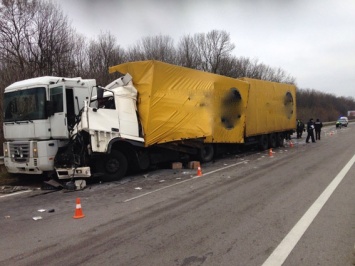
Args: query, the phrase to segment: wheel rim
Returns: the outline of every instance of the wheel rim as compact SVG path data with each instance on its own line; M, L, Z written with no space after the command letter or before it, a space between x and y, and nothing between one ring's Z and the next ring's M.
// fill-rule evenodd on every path
M113 158L109 158L105 164L105 168L108 173L114 173L118 171L120 167L120 163L117 159Z

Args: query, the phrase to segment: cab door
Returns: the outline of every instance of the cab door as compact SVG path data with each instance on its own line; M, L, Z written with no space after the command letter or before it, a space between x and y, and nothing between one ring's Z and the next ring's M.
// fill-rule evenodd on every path
M57 84L49 86L50 98L50 103L51 101L53 115L49 116L51 129L50 130L52 138L57 138L59 139L68 138L69 136L67 120L67 107L65 91L65 84Z

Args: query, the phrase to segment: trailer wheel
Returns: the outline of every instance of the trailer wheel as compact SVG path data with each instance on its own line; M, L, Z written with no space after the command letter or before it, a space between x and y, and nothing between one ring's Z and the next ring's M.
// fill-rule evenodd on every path
M103 172L104 176L102 178L103 180L108 182L111 181L115 181L120 179L124 177L127 171L128 165L127 159L126 158L121 152L117 151L112 151L112 152L100 160L99 159L98 165L99 163L98 168L99 172Z
M258 144L259 150L263 151L268 149L269 142L268 140L268 136L266 135L261 135L259 138L259 142Z
M271 133L269 136L269 148L275 148L277 145L277 138L275 133Z
M214 156L214 148L212 144L205 144L199 151L199 158L201 162L208 162L212 161L212 160Z

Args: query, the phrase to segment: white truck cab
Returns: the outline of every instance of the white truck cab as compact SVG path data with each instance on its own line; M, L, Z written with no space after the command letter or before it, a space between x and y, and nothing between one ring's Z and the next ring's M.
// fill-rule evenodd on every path
M83 110L80 117L80 122L76 124L74 131L72 132L74 147L77 148L61 149L56 156L55 168L59 179L79 178L88 178L92 177L93 172L90 167L94 166L98 169L100 169L108 175L112 172L114 176L119 169L127 168L127 159L117 155L117 148L123 143L130 143L142 147L144 146L144 139L137 112L137 91L132 82L132 78L128 73L126 75L112 82L104 88L98 88L97 92L92 94L97 95L91 98L90 102L85 102ZM74 156L72 150L87 151ZM125 146L124 150L127 151L129 147ZM91 157L88 161L86 157ZM104 101L106 104L101 106Z
M83 106L85 100L89 99L92 88L96 86L96 81L93 79L69 78L46 76L16 82L5 88L3 105L4 109L3 126L5 142L3 143L4 163L9 173L32 174L40 174L54 171L54 159L59 147L64 146L68 141L70 133Z

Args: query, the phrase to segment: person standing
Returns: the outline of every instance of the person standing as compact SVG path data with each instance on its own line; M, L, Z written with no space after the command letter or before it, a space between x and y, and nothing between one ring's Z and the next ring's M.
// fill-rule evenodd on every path
M306 143L309 143L309 139L311 138L313 143L315 143L316 142L314 136L314 123L312 117L307 124L307 132Z
M302 138L302 134L304 130L304 124L299 118L297 121L297 130L296 128L297 134L297 139Z
M321 121L317 118L315 123L314 123L316 138L316 140L320 140L321 136L321 129L323 125Z

